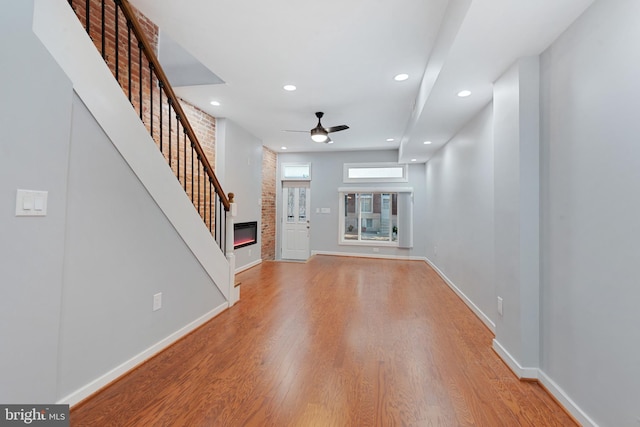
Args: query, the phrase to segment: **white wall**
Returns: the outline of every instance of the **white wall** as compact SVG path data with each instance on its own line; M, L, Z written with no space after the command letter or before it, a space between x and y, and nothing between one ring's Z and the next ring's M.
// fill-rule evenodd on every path
M640 392L640 323L638 273L640 226L640 143L639 96L640 54L631 41L640 39L640 3L633 0L596 1L540 58L540 92L532 91L535 69L522 73L519 64L506 72L496 86L493 117L486 112L473 120L427 164L428 224L427 240L450 230L446 239L429 243L428 256L484 312L496 320L498 332L517 360L531 364L531 370L583 425L636 426L640 417L638 398ZM494 308L491 272L485 269L485 283L468 279L474 263L480 260L491 266L488 254L466 252L477 245L475 233L486 233L486 228L494 228L484 239L500 241L495 248L495 265L502 269L495 277L496 292L509 296L504 310L518 310L515 316L507 315L499 321ZM539 297L531 297L536 272L521 263L537 256L525 242L540 238ZM537 130L532 121L523 120L523 116L536 117L531 108L534 97L539 96L540 152L525 143ZM539 179L539 210L534 206L536 181L522 179L536 175L527 160L540 154ZM467 211L485 216L456 236L454 224L468 225ZM531 332L536 323L526 316L539 304L539 339ZM463 140L488 141L464 150L456 146ZM487 201L475 201L486 209L471 209L473 196ZM494 128L493 142L488 140L491 121ZM462 187L471 193L465 197L459 196ZM449 251L451 259L443 259L442 251ZM539 346L537 367L535 357L534 346ZM436 242L438 256L431 247ZM492 149L494 164L489 165ZM535 232L537 222L541 232Z
M426 211L422 233L426 241L427 256L431 264L435 266L461 294L489 328L494 329L496 309L494 290L493 145L492 106L488 105L459 132L456 136L430 159L426 166Z
M310 162L312 171L311 190L311 215L310 219L311 229L310 248L312 252L343 254L358 254L371 256L408 257L424 258L426 248L424 239L416 236L422 226L420 219L424 217L425 209L425 168L423 164L409 165L409 182L392 184L344 184L343 179L343 163L397 162L398 155L396 150L382 151L287 153L278 153L278 175L276 184L278 197L277 210L276 257L280 259L281 249L280 228L282 187L280 172L282 163ZM414 232L413 249L408 249L380 246L378 252L373 252L373 248L369 246L338 245L340 217L338 187L352 187L356 186L369 187L414 187ZM315 213L317 208L330 208L330 214Z
M30 1L15 0L9 5L2 4L5 10L0 16L0 82L3 100L0 104L0 215L0 375L0 403L53 403L56 399L58 376L58 343L60 323L60 302L63 284L63 261L67 197L67 177L70 133L72 89L71 83L31 31L33 5ZM16 189L48 190L48 215L44 217L15 217Z
M545 374L557 384L601 426L637 426L640 415L640 291L638 267L640 259L640 80L640 51L635 46L640 37L640 2L633 0L598 1L546 51L542 57L542 273L542 368Z
M238 213L235 222L258 221L258 243L235 250L236 272L261 261L261 209L262 187L262 141L251 134L236 123L229 119L219 118L216 122L216 170L219 174L221 183L226 192L234 192Z
M503 301L503 314L496 316L496 335L494 347L520 377L536 378L539 364L539 294L539 211L540 150L539 135L539 57L521 58L494 83L493 103L494 189L494 221L495 281L496 301L499 296Z

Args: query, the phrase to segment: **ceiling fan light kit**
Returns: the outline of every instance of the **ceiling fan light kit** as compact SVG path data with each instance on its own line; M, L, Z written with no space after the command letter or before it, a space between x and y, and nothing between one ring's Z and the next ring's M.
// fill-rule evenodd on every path
M326 142L328 139L328 134L323 128L319 128L317 127L311 130L311 139L315 142L320 142L318 143Z

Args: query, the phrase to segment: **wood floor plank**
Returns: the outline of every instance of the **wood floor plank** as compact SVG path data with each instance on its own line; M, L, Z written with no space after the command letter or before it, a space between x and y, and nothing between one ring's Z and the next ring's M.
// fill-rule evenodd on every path
M574 422L538 384L519 382L491 349L491 333L425 262L315 256L306 263L266 262L238 275L242 285L242 301L141 366L70 411L72 426L372 426L575 426Z

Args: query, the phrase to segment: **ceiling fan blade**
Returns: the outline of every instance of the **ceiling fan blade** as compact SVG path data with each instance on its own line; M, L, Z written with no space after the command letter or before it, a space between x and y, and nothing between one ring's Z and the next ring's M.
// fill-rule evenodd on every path
M338 125L340 126L335 126L327 128L327 132L331 133L332 132L336 132L344 130L349 129L349 126L345 125Z

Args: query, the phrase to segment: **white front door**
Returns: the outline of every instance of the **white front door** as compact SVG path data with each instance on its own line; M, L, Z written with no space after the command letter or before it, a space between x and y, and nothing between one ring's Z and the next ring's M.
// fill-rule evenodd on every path
M309 220L310 208L310 190L308 182L285 182L283 185L283 191L282 246L282 259L305 260L309 259L310 224Z

